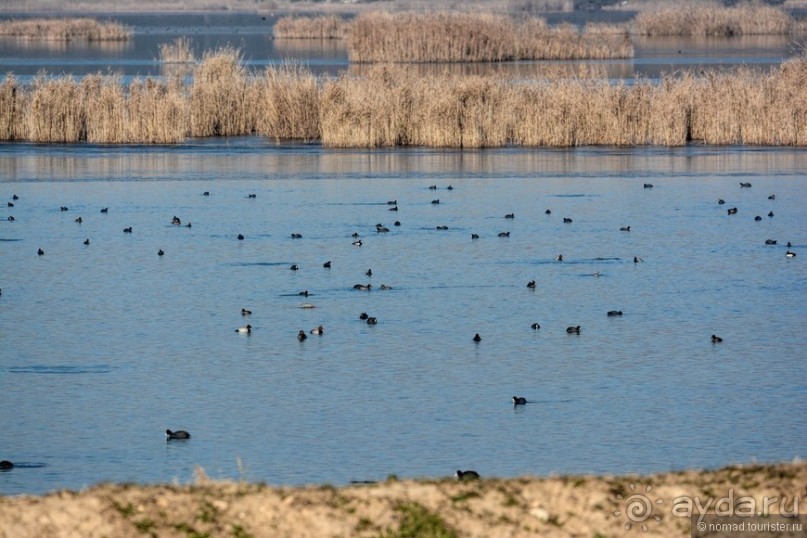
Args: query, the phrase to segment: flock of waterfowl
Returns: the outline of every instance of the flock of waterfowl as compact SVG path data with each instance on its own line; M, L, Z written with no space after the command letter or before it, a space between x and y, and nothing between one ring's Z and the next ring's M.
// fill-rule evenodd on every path
M310 335L321 336L325 335L325 328L321 324L307 331L301 328L296 335L300 342L305 341ZM165 433L167 441L187 440L192 437L187 431L166 429ZM455 477L460 480L479 479L479 474L472 470L457 470ZM378 288L374 288L371 283L359 283L352 286L355 290L368 292L374 289L392 289L384 283ZM364 312L357 317L369 325L376 325L379 319ZM251 335L253 327L249 322L243 326L236 328L235 332L244 335ZM529 402L524 396L512 396L513 406L524 406ZM566 332L571 335L581 335L581 325L573 325L566 328ZM9 470L14 468L14 463L3 459L0 463L0 470ZM8 209L15 208L20 198L15 193L7 204ZM364 244L358 233L353 233L353 246L360 247ZM387 202L390 211L398 211L398 200L391 200ZM375 229L376 233L385 233L391 230L379 222ZM796 253L791 250L791 243L787 242L786 258L796 258ZM623 315L622 310L611 310L607 312L607 317L619 317ZM723 337L712 334L710 341L714 344L723 343ZM177 216L172 216L171 225L182 226L182 220ZM252 311L243 307L240 312L242 317L247 318L252 315ZM738 208L734 207L727 209L728 216L738 215ZM483 340L477 332L472 338L472 342L479 343ZM531 280L525 285L531 289L536 289L536 280ZM303 235L296 232L291 234L291 239L302 239ZM538 331L542 326L536 322L531 325L531 330ZM777 245L778 241L774 239L767 239L764 244ZM621 232L631 232L631 225L620 227ZM559 254L553 259L557 262L564 262L563 254ZM332 268L332 263L329 259L321 267L328 269ZM133 233L133 227L123 227L123 232L129 234ZM45 251L40 246L37 250L37 256L45 256ZM506 213L504 219L515 219L515 213ZM246 237L240 233L234 236L237 240L244 241ZM288 268L294 272L299 270L298 264L293 264ZM746 189L751 187L750 183L742 182L739 187ZM165 251L161 247L157 251L157 256L165 256ZM645 261L634 255L633 262L637 264ZM510 232L498 232L498 237L508 237ZM572 223L573 219L569 217L563 217L563 223ZM310 291L304 290L297 295L308 297ZM480 238L479 234L473 232L470 239L475 240ZM373 274L372 269L368 269L364 275L370 278ZM315 308L311 303L304 303L302 308ZM80 216L73 221L80 224L85 220ZM109 207L100 208L100 213L108 213ZM16 217L9 215L6 220L13 223ZM431 204L440 204L440 199L432 199ZM61 206L60 212L70 211L68 207ZM645 183L642 188L649 189L654 185ZM87 238L82 244L89 245L91 238ZM726 202L720 198L717 203L722 206ZM772 219L775 215L771 210L767 216ZM775 195L771 194L767 199L775 201ZM193 226L189 222L183 225L189 229ZM435 191L438 186L432 185L428 188ZM763 220L761 216L756 215L755 221ZM255 198L257 194L249 194L247 198ZM401 222L396 220L394 226L401 226ZM202 195L210 197L210 192L206 191ZM447 229L447 226L438 226L437 229ZM551 209L546 209L545 214L551 214ZM453 186L448 185L447 190L453 190ZM592 276L599 276L599 272L595 272Z

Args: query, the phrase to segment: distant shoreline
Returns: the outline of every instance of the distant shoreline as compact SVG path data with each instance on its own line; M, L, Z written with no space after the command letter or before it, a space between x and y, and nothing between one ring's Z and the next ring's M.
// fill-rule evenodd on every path
M101 484L79 492L61 491L42 496L0 497L0 537L41 536L58 537L221 536L251 537L288 536L437 536L478 537L501 536L629 536L646 528L649 536L690 536L690 515L699 516L698 502L714 515L715 509L732 511L739 521L750 520L748 507L768 513L767 521L783 521L789 525L807 525L807 517L789 517L795 512L804 512L807 463L797 460L791 463L735 465L716 470L671 472L640 476L556 476L545 478L526 477L507 479L486 478L481 468L482 480L459 482L453 479L387 480L379 483L345 486L272 487L256 483L211 481L198 469L195 485L163 485ZM650 507L650 512L640 512L637 500ZM804 536L802 531L778 536Z

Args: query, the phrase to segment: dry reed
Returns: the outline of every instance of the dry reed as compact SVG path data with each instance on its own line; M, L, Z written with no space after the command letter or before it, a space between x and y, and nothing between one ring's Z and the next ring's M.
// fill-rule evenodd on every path
M163 43L159 45L160 55L160 61L163 63L194 63L196 59L194 55L190 38L184 36L176 38L172 43Z
M678 35L683 36L697 35L710 36L728 36L754 34L788 34L795 28L795 21L787 12L778 7L756 3L746 3L728 7L719 4L699 2L666 7L638 13L634 20L635 31L641 35L660 36Z
M342 18L335 15L325 16L308 17L302 16L288 16L279 18L275 24L273 30L273 37L281 39L343 39L347 37L349 30L350 23Z
M89 18L63 18L61 19L36 19L12 20L0 22L0 35L4 35L34 40L68 41L73 40L100 41L125 41L131 38L132 28L113 22L102 22Z
M539 78L486 75L417 75L418 66L384 65L370 69L363 77L347 74L322 82L304 68L294 65L268 68L261 76L248 74L237 51L228 49L204 56L190 84L179 78L134 80L126 87L118 77L91 75L82 79L37 77L30 86L23 86L10 74L0 84L0 139L41 142L176 143L190 136L238 136L253 133L277 139L320 140L326 147L369 147L414 146L465 148L512 146L647 145L677 146L691 143L807 146L807 53L784 63L767 74L746 68L721 71L687 72L664 76L660 82L641 79L613 84L607 78L571 77L565 71Z
M603 31L602 26L588 27L581 31L570 25L551 27L543 19L534 17L518 20L499 15L450 13L427 15L407 13L392 14L373 13L359 16L352 25L348 40L348 54L351 62L363 63L406 62L492 62L516 60L555 59L596 59L633 57L633 48L626 33Z
M250 134L255 131L256 121L256 106L259 97L256 85L251 83L247 71L242 62L241 52L236 49L229 47L213 52L206 53L200 65L196 68L190 90L190 106L191 118L190 131L192 136L206 137L211 136L233 136Z
M257 132L263 136L278 139L293 139L316 140L320 139L320 97L317 79L309 70L297 65L282 65L267 69L262 80L259 80Z

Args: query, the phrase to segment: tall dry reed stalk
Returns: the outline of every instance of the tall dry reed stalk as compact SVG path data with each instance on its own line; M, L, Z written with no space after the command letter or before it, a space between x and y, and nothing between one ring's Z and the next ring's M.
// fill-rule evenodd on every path
M309 70L297 65L285 65L271 67L266 70L262 79L257 81L259 98L257 106L257 131L260 135L277 139L291 139L318 140L320 136L320 94L317 79Z
M349 31L350 23L342 18L335 15L310 17L300 16L287 16L279 18L273 28L273 37L283 39L345 39Z
M190 90L191 135L203 137L212 136L233 136L250 134L255 131L257 119L256 113L259 96L256 84L252 83L243 64L240 51L230 47L213 52L206 53L201 63L195 70L192 84Z
M38 18L34 19L0 21L0 35L5 35L35 40L48 40L65 41L76 40L99 41L125 41L131 38L132 32L131 28L115 22L102 22L89 18L77 18L43 19Z
M27 87L8 75L0 84L0 139L42 142L177 143L189 136L236 136L255 132L276 139L320 140L326 147L366 147L415 146L461 148L513 146L646 145L676 146L691 143L807 146L807 54L793 59L767 74L749 69L676 73L662 77L660 82L642 79L614 84L606 78L572 77L562 71L539 78L453 75L418 75L416 66L378 65L362 76L345 75L323 82L298 65L270 68L261 76L249 76L235 50L209 54L195 72L195 80L189 84L179 78L135 80L126 87L119 78L90 75L79 81L71 77L51 78L40 75Z
M351 28L348 39L348 54L351 62L361 63L410 62L493 62L515 60L556 59L592 59L633 57L633 48L626 33L604 31L602 25L589 27L581 31L570 25L550 27L544 19L532 17L520 20L498 15L484 14L445 13L429 15L406 13L391 14L371 13L357 17Z
M159 45L160 55L160 61L163 63L195 63L195 56L193 52L192 43L190 38L183 36L177 38L171 43L163 43Z
M795 21L787 12L778 7L757 3L745 3L727 7L715 2L691 2L683 5L678 4L641 12L634 19L635 31L641 35L660 36L678 35L727 36L755 34L788 34L794 29Z

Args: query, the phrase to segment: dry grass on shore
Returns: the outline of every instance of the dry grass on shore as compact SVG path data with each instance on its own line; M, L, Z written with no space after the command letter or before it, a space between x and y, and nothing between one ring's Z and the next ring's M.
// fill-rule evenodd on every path
M31 536L99 538L105 536L136 538L144 536L177 537L197 536L254 538L277 537L316 538L334 536L403 538L410 537L475 538L505 536L516 538L540 536L554 538L621 536L690 537L693 523L689 516L728 510L745 516L730 520L734 522L782 521L804 526L804 516L774 519L776 515L798 512L799 500L803 501L807 464L799 462L768 465L736 465L717 470L669 472L643 476L564 476L458 481L446 478L398 481L393 477L381 482L337 488L332 486L277 487L241 482L210 481L199 469L194 485L98 485L79 492L60 491L43 496L0 497L0 538ZM749 508L772 516L749 519ZM802 531L777 533L783 537L803 536Z
M229 48L206 54L189 84L179 77L137 80L126 86L116 77L92 75L78 81L72 77L37 77L31 85L22 85L11 75L0 84L0 140L71 143L84 141L102 143L177 143L189 137L260 135L276 139L320 140L327 147L376 147L413 146L463 148L514 146L649 145L677 146L691 143L807 146L807 55L792 59L767 74L746 68L723 71L688 72L665 76L660 82L639 79L616 83L600 77L578 77L561 71L538 78L509 78L494 75L474 76L445 74L437 77L417 74L415 66L379 65L359 77L348 74L321 81L301 66L270 67L262 74L250 74L243 64L239 50Z
M743 3L733 6L725 6L715 3L704 2L670 5L638 13L634 19L634 28L639 35L660 36L709 36L726 37L739 35L762 34L771 35L788 34L796 28L796 22L785 10L779 7L757 3Z
M287 16L279 18L273 28L273 37L280 39L345 39L349 32L350 22L336 15L312 16Z
M633 57L633 48L626 34L602 31L602 26L588 27L581 31L571 25L549 26L544 19L535 17L518 20L505 16L485 14L442 13L428 15L409 13L371 13L357 17L351 28L348 38L348 54L350 61L355 63L404 62L489 62L546 59L596 59Z
M95 41L125 41L131 38L132 29L115 22L102 22L89 18L55 18L51 19L37 18L35 19L28 19L0 21L0 35L9 36L33 40L64 41L78 40Z
M163 43L159 45L160 55L160 61L164 64L193 64L196 60L193 50L191 39L184 36L176 38L172 43Z

